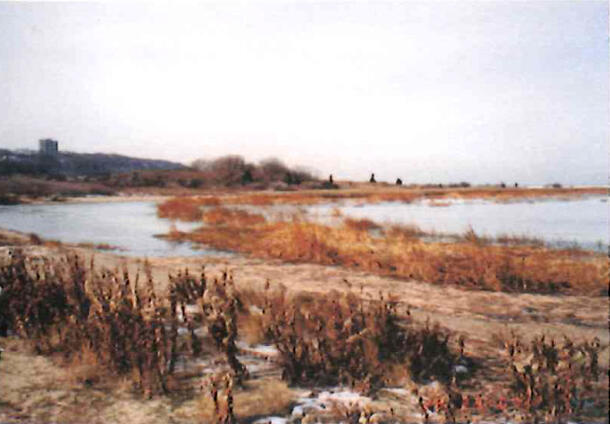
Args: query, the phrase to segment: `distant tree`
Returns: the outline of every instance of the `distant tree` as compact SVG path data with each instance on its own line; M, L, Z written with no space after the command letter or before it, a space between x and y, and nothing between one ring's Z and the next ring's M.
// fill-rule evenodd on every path
M303 167L297 167L292 170L293 177L298 185L304 182L317 180L316 179L316 178L310 170Z
M269 158L261 161L259 165L261 169L263 177L266 181L282 181L287 178L286 174L290 172L289 168L281 161L276 158Z
M188 187L194 189L200 188L204 183L204 180L200 178L192 178L188 183Z
M278 159L274 158L263 159L259 164L254 164L246 162L241 156L235 155L228 155L213 160L197 159L191 163L191 167L201 172L206 181L210 181L222 185L238 185L236 184L246 185L256 183L260 188L272 182L283 182L289 184L300 184L305 181L310 181L315 179L310 171L300 168L291 169Z
M244 158L238 155L227 155L214 160L210 163L209 170L212 174L213 179L219 184L228 185L232 185L241 183L242 177L247 167Z
M242 185L246 185L252 183L254 180L252 173L252 171L250 167L246 168L246 169L242 175L241 180Z
M401 179L399 178L397 178L396 182L396 186L397 185L401 186L403 183Z
M375 176L374 172L373 174L372 172L369 182L372 183L376 183Z
M291 173L287 171L283 179L283 182L289 185L291 185L295 184L295 181Z
M197 170L201 171L205 171L209 170L211 166L211 162L208 160L202 159L198 159L191 162L191 167Z

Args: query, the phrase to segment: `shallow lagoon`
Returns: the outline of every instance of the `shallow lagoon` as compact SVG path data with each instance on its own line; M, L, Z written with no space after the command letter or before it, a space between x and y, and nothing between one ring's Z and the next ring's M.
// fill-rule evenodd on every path
M0 206L0 227L27 233L34 233L44 238L69 243L83 243L106 244L119 247L118 253L133 256L155 257L164 256L187 256L218 253L212 250L199 250L189 243L174 243L154 236L168 233L172 225L171 221L157 217L155 203L150 201L140 202L127 201L123 202L77 203L32 205ZM196 224L175 223L176 227L181 230L189 230L196 227Z
M379 223L410 225L415 225L425 231L446 234L462 234L471 228L479 235L494 237L502 235L510 235L540 238L551 245L566 247L576 244L586 249L606 250L610 239L609 218L609 204L606 197L593 196L567 200L549 199L524 200L501 203L485 200L445 200L441 203L424 201L411 203L388 202L373 204L365 204L351 203L337 206L332 204L317 205L308 209L309 213L321 217L332 216L336 208L343 216L354 218L367 218Z
M451 201L442 203L443 207L431 202L361 204L349 202L314 205L303 209L310 218L326 221L334 215L337 208L344 217L367 218L380 223L413 224L425 231L447 234L462 234L471 226L478 235L495 236L506 234L541 238L553 246L569 246L575 243L586 249L607 250L609 241L609 204L606 197L595 196L570 200L533 200L498 203L485 200ZM186 231L196 228L200 223L184 223L158 218L156 212L156 203L151 201L127 201L123 202L76 203L32 205L0 206L0 227L27 233L35 233L46 239L51 239L72 243L104 243L121 248L118 253L134 256L188 256L223 253L212 249L199 249L188 243L174 243L154 236L168 233L174 224L180 230ZM274 211L293 212L301 208L283 207L270 207ZM258 207L247 206L250 211L257 211ZM271 211L266 207L266 216Z

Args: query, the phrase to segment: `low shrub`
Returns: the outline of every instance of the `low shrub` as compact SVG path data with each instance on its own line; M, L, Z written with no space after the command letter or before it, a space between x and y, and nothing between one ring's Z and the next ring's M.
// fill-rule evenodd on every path
M449 334L437 326L417 325L408 315L400 316L396 302L381 296L376 301L367 302L353 293L341 294L334 292L324 297L302 295L289 298L283 290L272 291L267 289L264 298L250 297L262 312L261 327L266 339L274 344L280 352L280 364L283 370L282 377L292 384L306 384L327 385L346 384L364 392L374 391L382 386L396 374L396 368L403 368L412 381L421 382L434 379L449 383L453 374L453 366L459 357L449 346Z

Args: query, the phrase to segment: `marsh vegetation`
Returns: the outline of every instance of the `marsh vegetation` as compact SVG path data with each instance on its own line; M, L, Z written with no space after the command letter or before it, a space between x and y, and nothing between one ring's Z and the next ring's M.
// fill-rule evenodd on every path
M497 334L491 343L501 350L497 357L483 357L468 339L416 316L407 305L387 293L372 297L346 282L345 290L322 297L306 292L290 292L280 284L266 283L263 289L239 288L229 271L210 277L204 268L195 274L186 269L170 276L165 289L160 291L147 265L135 276L122 269L102 269L71 254L54 259L33 259L15 249L0 270L0 330L14 348L21 339L32 353L46 356L78 385L86 388L123 386L136 399L180 398L193 404L188 420L223 423L253 422L267 414L288 416L288 421L355 422L363 418L377 422L413 422L413 413L419 422L469 422L473 420L521 417L529 422L584 417L596 421L607 406L605 372L607 365L600 356L607 348L599 339L581 340L535 335ZM327 399L325 409L314 403L298 405L296 392L317 389L339 386L366 402L341 402ZM388 393L400 393L399 407ZM253 398L260 402L253 408Z
M450 242L424 240L425 233L415 226L394 225L384 226L367 219L346 218L338 225L326 225L307 219L306 215L295 214L289 219L268 221L262 214L216 206L202 211L201 204L208 205L208 199L171 199L158 207L160 216L199 221L208 224L190 232L173 231L168 235L168 239L194 241L214 248L240 252L264 258L271 258L294 262L309 262L327 265L336 265L435 284L459 286L465 288L517 292L603 295L607 287L608 275L607 259L603 254L576 249L552 249L528 239L502 237L503 244L492 243L490 239L478 236L472 229Z
M158 419L170 422L251 423L494 422L603 422L608 408L608 338L602 322L607 304L608 260L598 251L550 248L543 240L516 236L484 237L471 229L448 238L411 225L390 224L346 215L334 205L336 190L317 197L302 193L234 193L170 199L158 205L158 215L193 224L166 227L166 238L239 253L235 257L129 259L92 251L96 244L65 245L35 236L3 235L0 270L0 344L5 350L0 365L0 418L6 421L33 420L111 422L147 422ZM330 201L330 222L290 209L272 209L269 205L321 204ZM366 194L365 201L396 196L382 188L375 194ZM66 389L52 389L53 379L59 379ZM441 195L435 202L449 201Z

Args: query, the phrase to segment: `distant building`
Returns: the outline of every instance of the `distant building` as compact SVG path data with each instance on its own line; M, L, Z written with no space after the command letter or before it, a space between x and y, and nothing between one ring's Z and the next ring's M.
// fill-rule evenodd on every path
M42 155L52 156L56 156L58 152L58 142L54 140L50 139L40 139L39 142L39 153Z

